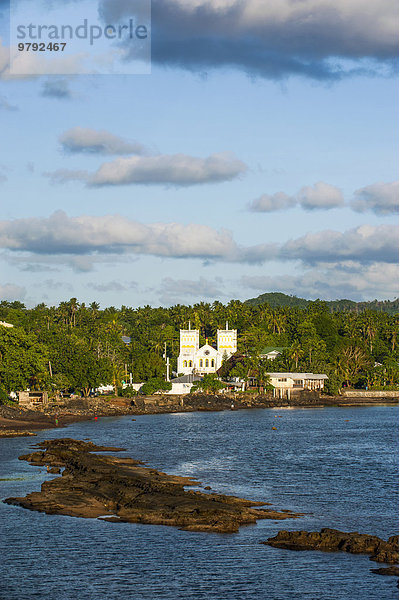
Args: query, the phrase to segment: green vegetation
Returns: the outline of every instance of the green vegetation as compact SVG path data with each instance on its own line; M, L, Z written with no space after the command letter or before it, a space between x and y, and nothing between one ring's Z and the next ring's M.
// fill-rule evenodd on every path
M342 300L328 301L324 302L331 312L343 311L359 313L366 310L370 310L382 312L386 312L389 314L395 314L399 312L399 299L380 301L376 300L365 302L357 302L346 299L340 299ZM272 308L291 307L306 309L312 302L312 301L276 292L262 294L256 298L248 299L246 303L252 306L267 304Z
M203 377L202 381L198 381L194 383L191 389L191 393L194 393L200 391L207 393L216 394L226 386L219 380L215 374L207 374Z
M149 395L153 394L157 392L166 392L172 390L172 384L158 377L149 379L142 387L141 393L145 395Z
M381 389L399 389L399 312L391 313L397 301L377 303L375 309L349 310L343 300L344 310L332 309L331 303L306 301L304 306L273 306L267 303L255 304L233 300L225 305L219 302L154 308L147 306L135 309L122 306L121 310L111 307L101 310L97 303L86 305L73 298L57 307L48 307L42 304L30 309L18 302L0 302L0 320L13 324L13 328L0 327L0 401L4 401L3 394L27 388L88 394L90 389L101 384L111 384L122 393L122 386L131 372L134 383L146 381L152 391L165 390L165 353L170 358L171 370L176 371L179 348L179 329L190 326L200 330L200 343L216 343L216 330L224 328L227 319L230 327L238 329L238 352L235 359L222 367L222 375L232 374L247 381L253 376L257 378L259 389L268 389L267 372L293 370L326 373L329 378L327 385L329 392L337 392L343 385ZM283 348L282 354L273 362L258 357L266 346ZM124 334L132 339L128 346L122 340ZM206 379L203 387L217 385ZM273 299L283 296L272 294Z

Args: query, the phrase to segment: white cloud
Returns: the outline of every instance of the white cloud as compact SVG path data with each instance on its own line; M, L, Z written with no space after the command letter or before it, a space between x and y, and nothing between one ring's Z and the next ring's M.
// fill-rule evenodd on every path
M295 206L297 203L295 198L286 194L283 192L278 192L272 195L264 194L258 198L249 203L248 207L251 211L256 212L272 212L289 209Z
M360 189L355 192L355 197L351 204L354 211L361 212L371 211L378 215L384 215L399 214L399 181L393 181L395 182L385 183L381 182L370 185Z
M311 186L305 186L298 192L297 197L299 204L306 210L314 210L318 209L327 210L334 208L341 207L344 205L344 199L340 190L336 187L323 182L319 182Z
M265 194L249 203L248 208L254 212L272 212L289 209L299 205L306 210L328 210L344 206L344 199L340 190L336 187L323 182L319 182L311 186L303 186L296 194L290 196L283 192L279 192L271 195Z
M109 155L139 154L143 154L147 153L146 147L137 142L129 142L118 136L104 130L96 130L88 128L78 127L74 127L61 135L59 139L63 149L71 153L83 153Z
M193 257L205 260L228 260L237 257L239 250L230 233L224 230L219 231L207 226L194 224L184 225L176 223L155 223L147 225L116 215L97 217L87 216L69 217L62 211L57 211L48 218L31 218L0 221L0 247L12 251L33 253L37 255L74 255L78 257L97 253L144 254L164 257L183 258Z
M349 260L355 260L365 263L380 262L397 263L399 254L399 225L382 225L376 226L364 225L341 233L336 231L326 230L309 234L287 242L281 247L278 254L280 258L291 260L301 260L305 263L311 264Z
M130 184L188 186L199 184L229 181L238 177L247 170L247 166L230 153L218 153L203 159L182 154L118 158L110 162L103 163L95 173L79 170L60 169L44 174L54 183L65 183L71 181L81 181L92 187L111 185L126 185Z
M214 182L228 181L236 178L247 170L246 165L230 153L218 153L203 159L182 154L138 157L119 158L111 162L103 164L90 178L89 184L94 186L130 184L134 183L149 184L167 184L182 186Z

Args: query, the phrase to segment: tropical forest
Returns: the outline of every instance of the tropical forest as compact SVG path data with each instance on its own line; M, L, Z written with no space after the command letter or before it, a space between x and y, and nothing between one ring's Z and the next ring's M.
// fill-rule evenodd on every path
M123 389L128 382L164 381L166 376L166 358L170 363L170 372L176 374L180 329L192 328L200 330L200 344L216 344L216 332L227 324L238 332L238 352L221 367L220 378L235 376L265 382L268 372L301 372L324 373L328 376L325 393L337 394L345 387L381 390L399 390L399 308L396 301L376 301L371 303L309 301L282 294L265 294L259 298L243 302L234 299L225 304L218 301L211 303L200 302L191 306L179 305L155 308L150 306L131 308L126 306L101 308L95 301L88 305L73 298L56 306L39 305L28 309L20 302L1 301L0 309L0 399L5 402L11 392L27 389L87 395L100 385L112 385L121 396L129 392ZM280 353L274 361L265 358L265 348L278 348Z

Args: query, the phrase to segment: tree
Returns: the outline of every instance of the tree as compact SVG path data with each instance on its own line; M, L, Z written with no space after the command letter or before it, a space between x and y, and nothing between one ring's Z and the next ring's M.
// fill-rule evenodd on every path
M38 342L37 337L31 333L27 334L20 328L10 328L0 327L0 384L8 391L23 390L30 386L40 379L45 379L43 374L48 373L48 357L46 348Z
M348 345L348 346L341 348L335 359L335 369L334 371L336 375L340 376L347 385L356 383L361 372L366 371L370 367L371 361L363 348L358 346Z
M172 384L160 378L152 378L147 381L142 387L140 393L144 395L151 395L157 392L166 392L172 390Z
M289 349L289 356L295 363L295 368L297 369L298 367L298 363L301 357L302 357L304 353L300 344L298 341L294 341L290 348Z
M220 381L215 374L205 374L202 380L194 383L191 389L191 392L201 391L214 394L226 387L225 384Z

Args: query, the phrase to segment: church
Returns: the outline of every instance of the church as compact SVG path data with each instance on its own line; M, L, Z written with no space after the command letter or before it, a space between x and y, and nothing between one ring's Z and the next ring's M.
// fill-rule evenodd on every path
M199 348L199 330L192 330L189 323L189 330L180 330L180 352L177 365L177 372L184 375L191 374L203 375L214 373L219 369L223 361L233 355L237 350L237 330L229 330L227 322L225 330L217 330L217 349L210 345L207 339L205 345Z

